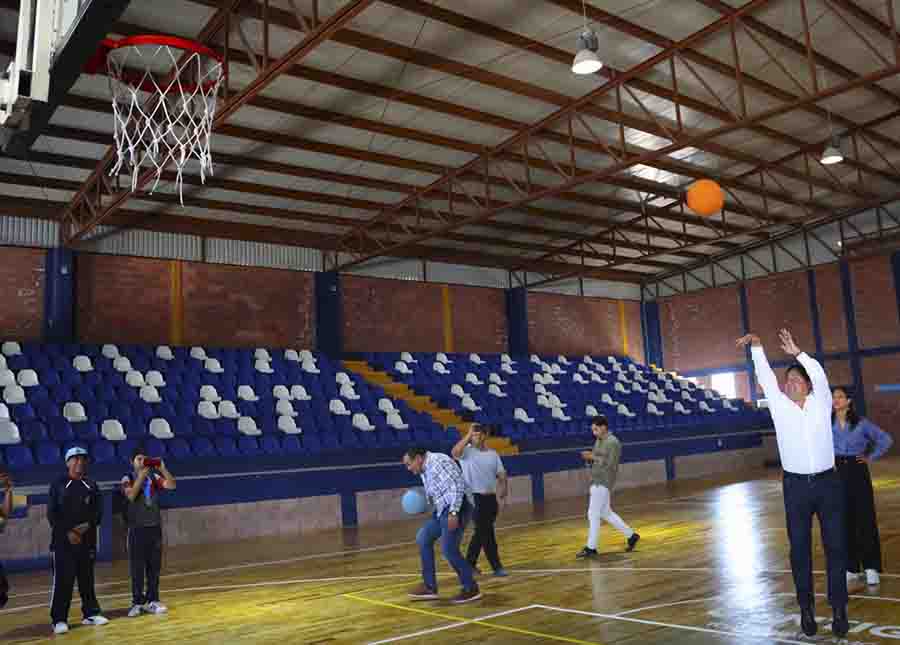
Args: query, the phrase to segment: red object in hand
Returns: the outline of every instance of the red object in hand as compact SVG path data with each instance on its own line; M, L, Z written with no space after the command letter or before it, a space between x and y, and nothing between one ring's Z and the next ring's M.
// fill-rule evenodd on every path
M161 464L161 459L152 457L146 457L143 461L144 467L149 468L158 468Z

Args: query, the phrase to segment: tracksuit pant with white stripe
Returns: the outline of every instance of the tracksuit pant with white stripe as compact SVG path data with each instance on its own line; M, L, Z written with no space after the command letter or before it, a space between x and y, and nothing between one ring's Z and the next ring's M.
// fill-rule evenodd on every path
M85 619L100 614L101 610L95 593L94 574L96 551L93 546L67 544L56 548L51 553L52 582L51 601L51 623L68 623L68 616L75 582L77 578L82 604L82 614Z
M624 522L612 509L610 503L610 490L604 486L594 483L590 488L590 499L588 512L589 528L589 534L587 542L587 547L594 550L598 549L600 528L603 521L607 522L622 533L626 538L630 538L634 533L633 529Z

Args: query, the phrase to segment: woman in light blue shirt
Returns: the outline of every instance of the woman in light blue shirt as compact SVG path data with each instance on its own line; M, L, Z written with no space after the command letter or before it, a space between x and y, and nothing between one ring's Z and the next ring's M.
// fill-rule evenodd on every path
M880 583L881 551L872 484L868 464L886 453L892 444L891 436L857 413L852 398L844 387L834 387L833 392L832 430L836 465L841 478L845 494L846 504L848 583L856 580L860 572L860 564L865 571L867 584L876 585Z

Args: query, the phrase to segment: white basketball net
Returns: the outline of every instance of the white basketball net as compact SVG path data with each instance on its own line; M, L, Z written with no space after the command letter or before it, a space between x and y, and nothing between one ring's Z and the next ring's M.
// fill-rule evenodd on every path
M131 172L132 191L136 190L143 167L155 169L156 177L150 192L155 190L167 166L174 164L176 171L175 186L183 206L182 177L184 168L191 159L199 161L201 182L213 174L210 139L219 88L224 77L221 62L207 55L183 50L173 46L156 44L119 47L110 51L106 57L115 122L114 141L117 151L117 160L109 175L116 177L124 166Z

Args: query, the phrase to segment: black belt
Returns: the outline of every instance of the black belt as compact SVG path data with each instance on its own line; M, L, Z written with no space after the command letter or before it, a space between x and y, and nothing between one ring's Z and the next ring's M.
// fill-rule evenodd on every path
M857 463L858 458L864 455L835 455L836 463L840 464Z
M793 473L786 471L783 472L785 478L797 479L801 480L812 481L823 478L827 476L835 474L836 470L832 467L824 471L811 474L803 474Z

